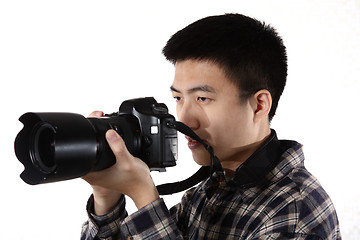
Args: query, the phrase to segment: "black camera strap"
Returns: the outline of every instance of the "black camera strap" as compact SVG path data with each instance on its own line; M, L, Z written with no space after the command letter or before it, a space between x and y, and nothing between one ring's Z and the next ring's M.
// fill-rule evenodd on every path
M158 185L157 189L160 195L167 195L183 191L189 188L194 186L213 174L214 173L223 173L223 169L219 160L216 156L212 147L204 142L198 135L187 126L183 122L173 121L167 123L168 127L175 129L180 132L190 137L203 145L210 155L210 166L203 166L194 174L188 178L182 181L177 182Z

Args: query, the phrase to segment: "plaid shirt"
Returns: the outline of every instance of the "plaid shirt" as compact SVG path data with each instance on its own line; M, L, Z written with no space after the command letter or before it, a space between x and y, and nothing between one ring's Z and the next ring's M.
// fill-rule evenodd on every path
M275 139L285 149L274 167L264 175L264 181L255 185L240 184L231 184L227 181L219 181L216 177L211 177L204 181L196 187L191 189L184 194L181 203L168 210L163 200L159 199L151 203L128 217L125 208L125 198L123 197L116 208L108 214L103 216L97 216L93 214L93 197L90 198L87 207L89 219L83 226L81 239L106 239L110 240L125 239L259 239L341 239L338 221L334 206L329 197L320 184L304 167L304 157L301 145L295 142ZM269 155L258 155L257 160Z

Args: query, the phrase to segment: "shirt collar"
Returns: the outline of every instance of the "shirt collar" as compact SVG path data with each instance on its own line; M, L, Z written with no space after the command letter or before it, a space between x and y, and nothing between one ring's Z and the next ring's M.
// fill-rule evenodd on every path
M265 176L274 168L279 161L282 154L286 149L283 148L278 139L275 130L271 129L271 134L261 146L242 164L236 170L234 178L228 181L229 185L234 185L241 188L249 188L254 186L260 183L265 180Z
M266 182L270 183L277 180L285 175L295 167L301 167L303 164L303 155L301 149L302 145L294 141L284 140L278 140L275 130L271 129L271 134L259 148L241 165L236 169L234 178L232 179L227 178L223 172L221 175L215 173L203 183L202 189L206 192L207 197L210 198L217 188L221 188L230 190L231 189L242 192L241 197L243 200L250 199L260 190L257 188Z

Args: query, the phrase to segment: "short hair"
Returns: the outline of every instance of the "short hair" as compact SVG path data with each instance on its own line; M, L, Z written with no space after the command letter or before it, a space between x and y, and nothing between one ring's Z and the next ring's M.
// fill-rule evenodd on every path
M259 90L264 89L268 90L272 97L272 106L268 116L270 122L275 114L280 97L286 84L287 70L287 60L286 49L281 38L273 27L257 20L240 14L226 14L203 18L191 24L174 34L168 41L163 49L163 53L167 60L175 64L178 61L191 59L212 61L220 66L229 80L238 86L241 100L248 99Z

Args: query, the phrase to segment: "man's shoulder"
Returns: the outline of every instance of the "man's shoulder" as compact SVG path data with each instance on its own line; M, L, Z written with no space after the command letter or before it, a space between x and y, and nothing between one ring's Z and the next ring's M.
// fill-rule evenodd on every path
M305 167L303 164L299 164L292 168L293 169L275 183L270 186L277 197L284 200L282 209L288 211L292 209L294 216L296 216L296 227L295 231L297 232L306 234L311 232L320 236L329 236L328 234L339 235L339 226L336 211L332 201L329 196L316 177L311 174Z
M307 170L304 163L305 159L301 144L294 141L284 140L281 143L288 148L283 154L280 161L271 174L269 178L271 183L269 188L274 188L274 190L287 195L291 195L291 199L299 203L308 205L314 208L325 203L332 204L329 196L316 177Z
M283 186L289 190L285 194L291 194L296 202L301 202L301 206L307 205L315 210L315 208L324 204L324 203L333 205L332 204L329 196L317 178L310 173L304 166L299 168L295 168L285 177L280 181L279 181L278 185ZM280 183L284 181L286 183Z

